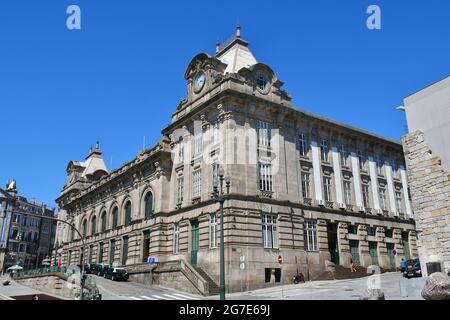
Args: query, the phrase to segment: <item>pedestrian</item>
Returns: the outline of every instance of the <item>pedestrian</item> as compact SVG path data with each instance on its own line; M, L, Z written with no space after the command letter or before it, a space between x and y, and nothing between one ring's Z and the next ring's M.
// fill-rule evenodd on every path
M351 259L350 264L350 272L356 272L356 265L354 261L352 260L354 259Z
M404 258L401 259L400 268L402 273L404 273L406 270L406 262Z

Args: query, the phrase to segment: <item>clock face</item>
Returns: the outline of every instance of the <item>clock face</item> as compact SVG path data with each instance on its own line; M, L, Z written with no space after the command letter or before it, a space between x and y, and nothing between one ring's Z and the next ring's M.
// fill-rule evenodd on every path
M194 82L194 89L196 93L200 92L202 89L204 85L206 80L206 76L204 72L203 71L199 71L196 76Z

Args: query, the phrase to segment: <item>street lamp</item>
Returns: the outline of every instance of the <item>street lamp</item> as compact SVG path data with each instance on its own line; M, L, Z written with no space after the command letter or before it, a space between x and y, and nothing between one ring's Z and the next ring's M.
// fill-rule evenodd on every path
M213 190L212 197L215 201L220 203L220 258L220 300L225 300L225 266L224 261L225 257L224 252L224 213L223 206L227 195L229 194L231 182L230 176L224 177L224 171L222 167L218 167L218 179L214 179L213 184ZM223 183L224 179L226 184L226 195L224 194L223 187Z

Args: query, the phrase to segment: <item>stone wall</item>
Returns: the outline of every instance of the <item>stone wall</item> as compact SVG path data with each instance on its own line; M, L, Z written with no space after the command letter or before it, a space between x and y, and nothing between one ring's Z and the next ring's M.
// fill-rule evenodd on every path
M65 280L57 276L38 276L34 277L20 279L16 279L16 282L34 289L40 291L61 297L69 299L74 299L76 293L79 292L79 286L75 285L68 284Z
M426 263L431 262L439 262L443 271L447 271L450 267L450 172L445 170L441 164L441 159L433 153L425 141L423 132L418 130L403 137L403 142L404 150L408 172L413 209L415 214L417 233L417 243L423 272L426 274Z

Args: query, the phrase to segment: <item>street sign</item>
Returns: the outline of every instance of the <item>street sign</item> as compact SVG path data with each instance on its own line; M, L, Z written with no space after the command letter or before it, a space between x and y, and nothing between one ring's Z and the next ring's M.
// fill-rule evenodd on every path
M282 257L280 254L278 257L278 262L281 266L282 264Z
M395 257L397 254L397 253L396 249L394 249L393 248L392 253Z
M155 257L149 257L148 259L148 263L149 265L153 265L156 264L156 260Z

